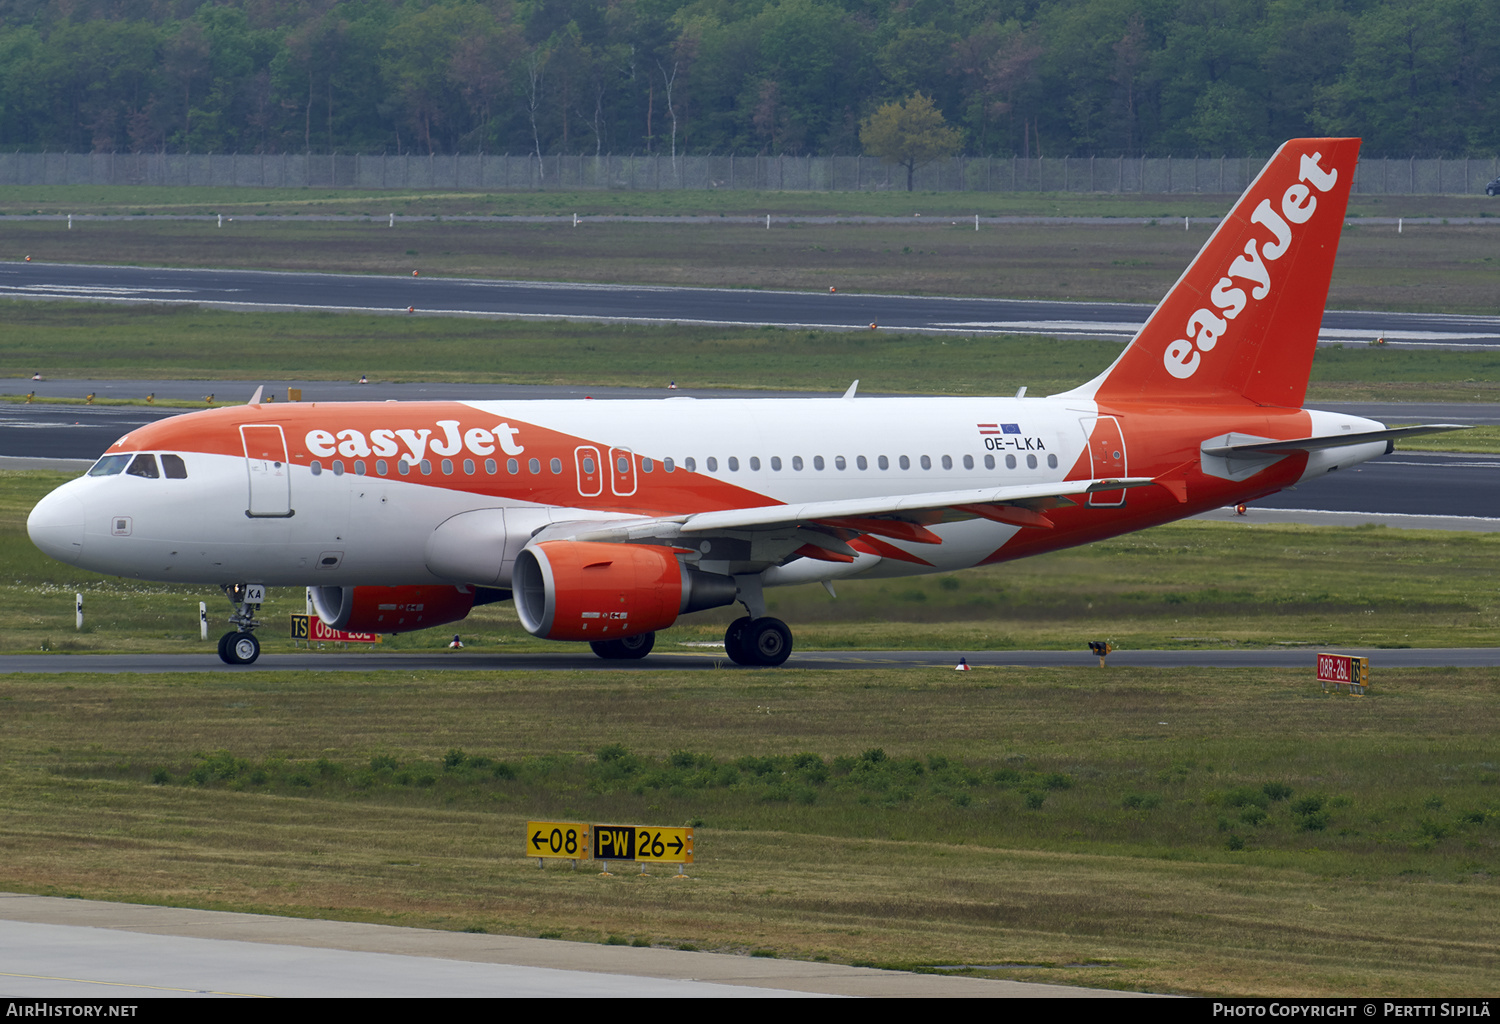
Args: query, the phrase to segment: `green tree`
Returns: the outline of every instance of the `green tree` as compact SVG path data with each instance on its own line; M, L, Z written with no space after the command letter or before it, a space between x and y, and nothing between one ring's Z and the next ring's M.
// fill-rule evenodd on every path
M905 100L884 105L861 124L860 138L864 149L884 162L905 167L907 171L907 189L912 192L914 171L917 167L945 156L951 156L959 150L961 141L960 131L949 126L929 98L919 92Z

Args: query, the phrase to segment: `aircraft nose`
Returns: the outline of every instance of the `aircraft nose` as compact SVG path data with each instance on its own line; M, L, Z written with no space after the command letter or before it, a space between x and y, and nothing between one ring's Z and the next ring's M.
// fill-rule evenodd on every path
M76 564L81 556L85 529L85 506L77 496L55 490L42 499L32 510L27 521L28 534L35 545L50 557L69 564Z

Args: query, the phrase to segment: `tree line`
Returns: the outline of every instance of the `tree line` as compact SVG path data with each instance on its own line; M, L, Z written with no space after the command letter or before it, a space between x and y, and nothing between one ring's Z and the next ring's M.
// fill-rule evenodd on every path
M1491 155L1500 150L1500 17L1479 0L409 0L0 0L0 149L85 152L616 153L852 154L861 152L860 128L884 105L920 94L931 101L966 153L1023 156L1257 154L1300 134L1361 135L1370 155Z

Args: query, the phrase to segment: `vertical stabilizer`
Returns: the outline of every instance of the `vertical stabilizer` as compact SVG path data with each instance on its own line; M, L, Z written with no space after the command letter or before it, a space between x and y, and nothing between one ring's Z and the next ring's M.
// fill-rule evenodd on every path
M1305 394L1361 140L1321 138L1288 141L1277 151L1115 363L1098 378L1067 394L1106 402L1139 399L1222 402L1244 400L1263 405L1301 407Z

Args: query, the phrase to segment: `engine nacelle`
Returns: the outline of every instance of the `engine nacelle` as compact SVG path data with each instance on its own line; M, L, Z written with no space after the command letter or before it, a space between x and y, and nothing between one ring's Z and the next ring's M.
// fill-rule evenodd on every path
M390 587L372 586L310 588L314 611L328 627L351 632L394 633L407 632L457 621L467 617L476 602L476 588L447 585Z
M535 636L554 640L599 641L651 632L669 627L682 613L731 604L738 593L733 578L688 569L669 547L570 541L547 541L524 548L516 559L513 582L517 613L524 628Z

